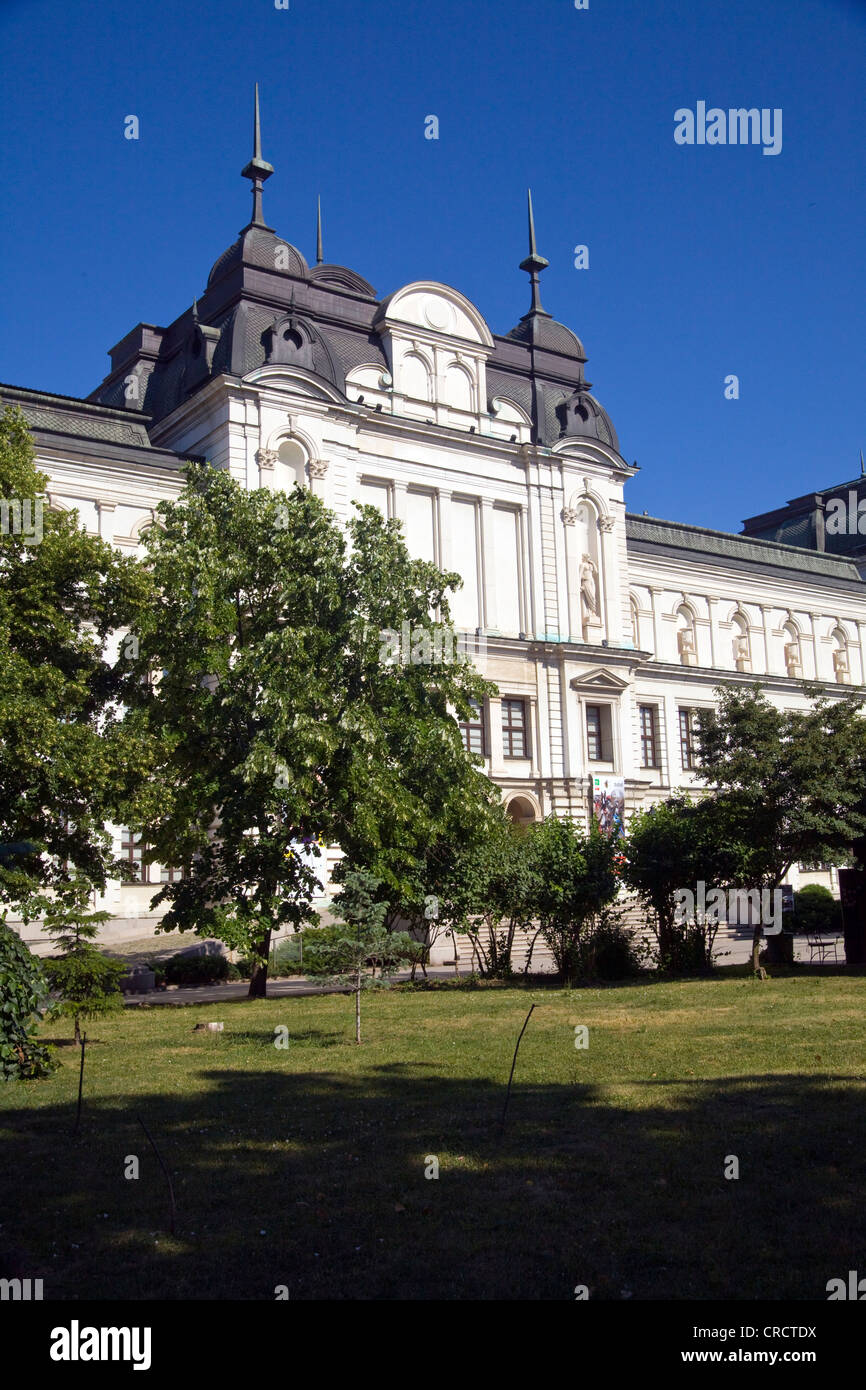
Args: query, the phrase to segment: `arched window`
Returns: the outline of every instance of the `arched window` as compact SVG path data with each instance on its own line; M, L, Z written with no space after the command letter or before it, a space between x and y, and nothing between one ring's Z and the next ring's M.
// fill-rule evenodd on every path
M274 490L289 492L296 484L302 487L306 486L307 480L306 470L307 460L307 452L298 441L293 439L286 439L281 442L278 449L276 465L274 471Z
M631 595L630 602L630 616L633 647L639 651L641 647L640 632L640 620L638 604L635 597Z
M452 363L447 369L445 379L445 399L448 405L454 408L468 412L473 409L473 394L472 381L466 370L460 364Z
M402 359L399 383L399 388L404 396L429 402L431 398L430 381L430 374L427 366L421 357L410 352Z
M511 799L506 808L508 816L518 827L525 828L537 822L537 817L534 805L528 798L519 796Z

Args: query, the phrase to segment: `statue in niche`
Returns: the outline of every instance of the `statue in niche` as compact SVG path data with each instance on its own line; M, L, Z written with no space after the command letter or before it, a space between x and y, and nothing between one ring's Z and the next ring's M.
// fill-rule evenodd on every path
M738 634L733 639L733 652L736 669L740 671L744 671L748 670L750 659L749 639L747 635L743 634Z
M833 663L835 676L837 683L849 684L850 679L850 669L847 648L839 648L833 652Z
M583 640L587 640L588 628L592 625L598 625L600 621L597 574L596 568L590 556L584 552L580 567L580 597L582 630Z
M697 661L697 655L694 629L690 627L685 627L678 632L678 645L681 664L686 665L695 665Z

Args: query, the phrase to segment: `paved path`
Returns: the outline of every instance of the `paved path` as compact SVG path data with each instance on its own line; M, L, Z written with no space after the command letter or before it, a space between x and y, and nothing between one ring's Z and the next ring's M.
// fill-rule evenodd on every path
M171 986L164 991L152 991L144 995L124 995L124 1005L129 1008L154 1005L171 1006L177 1007L196 1004L217 1003L228 1003L247 999L249 986L247 980L207 986L189 987ZM348 988L315 984L305 977L268 979L267 998L290 996L306 996L327 993L349 993ZM454 977L454 967L428 967L428 977ZM393 977L396 982L408 980L410 976L409 972L401 972ZM417 979L424 979L419 971Z
M123 1000L127 1008L155 1005L180 1007L189 1005L229 1003L244 1000L248 997L248 981L241 981L207 986L191 987L173 986L164 991L153 991L145 995L126 995ZM268 980L267 997L308 996L325 993L349 993L345 987L319 985L303 976ZM716 950L725 952L717 962L721 966L744 963L750 958L751 940L741 933L724 935L720 932L716 940ZM795 943L795 960L807 964L811 961L809 949L804 938L796 938ZM427 974L429 978L454 978L454 967L428 966ZM841 936L837 939L838 963L845 964L844 942ZM404 970L393 977L396 982L408 980L411 974ZM465 975L471 972L464 966L458 973ZM418 971L417 979L422 981L423 975Z

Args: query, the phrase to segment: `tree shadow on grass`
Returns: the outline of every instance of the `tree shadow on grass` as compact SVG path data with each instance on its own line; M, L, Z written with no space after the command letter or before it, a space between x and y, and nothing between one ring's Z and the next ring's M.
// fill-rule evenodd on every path
M363 1063L358 1073L292 1073L289 1049L285 1071L203 1071L204 1091L87 1100L79 1142L69 1141L74 1105L19 1109L1 1117L9 1172L4 1233L29 1261L27 1274L44 1279L46 1299L273 1299L276 1286L287 1285L292 1299L573 1299L575 1285L586 1284L593 1299L826 1299L826 1282L862 1265L866 1222L862 1193L866 1167L866 1085L856 1076L726 1076L627 1083L629 1104L615 1087L569 1084L514 1084L504 1136L499 1131L505 1084L433 1074L433 1065ZM142 1115L173 1174L178 1216L176 1236L168 1236L166 1184L139 1125ZM139 1158L140 1178L124 1178L130 1155ZM723 1176L732 1156L739 1162L739 1179Z

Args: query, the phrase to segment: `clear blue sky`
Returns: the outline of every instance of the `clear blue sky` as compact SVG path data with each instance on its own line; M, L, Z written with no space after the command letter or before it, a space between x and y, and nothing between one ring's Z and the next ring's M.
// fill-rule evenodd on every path
M567 0L293 0L286 12L267 0L151 0L58 4L53 0L1 0L0 5L3 219L0 237L0 381L76 395L89 393L108 371L107 350L138 322L169 323L203 289L210 266L249 218L249 186L238 174L250 154L252 84L261 85L264 155L277 169L265 190L266 219L313 258L316 194L322 195L326 260L350 265L384 294L416 278L453 284L478 305L494 332L507 332L529 306L528 282L516 265L526 253L525 188L532 185L540 250L552 263L541 279L544 307L579 333L589 354L588 377L618 428L623 454L642 468L626 492L630 509L735 531L743 517L855 475L866 440L866 258L862 252L866 225L866 0L592 0L584 12ZM783 109L783 151L767 157L759 146L677 146L674 111L697 103ZM724 400L724 377L739 376L740 400ZM140 117L140 140L122 137L127 114ZM439 116L439 142L424 139L424 117ZM590 269L572 265L576 244L589 245Z

